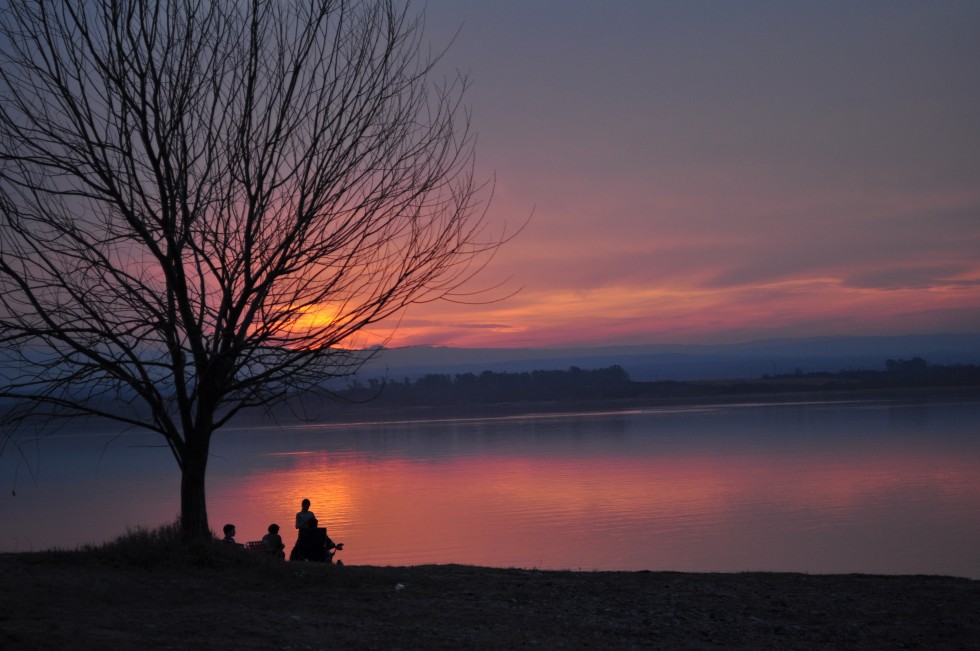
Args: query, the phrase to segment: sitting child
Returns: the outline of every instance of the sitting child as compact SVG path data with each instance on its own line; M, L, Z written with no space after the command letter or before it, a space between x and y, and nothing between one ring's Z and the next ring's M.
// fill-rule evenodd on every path
M223 528L224 535L223 542L235 545L238 545L234 538L236 534L236 527L232 524L226 524Z
M284 550L285 546L279 533L279 525L274 523L269 525L267 534L263 536L262 540L268 548L270 552L281 558L285 559Z

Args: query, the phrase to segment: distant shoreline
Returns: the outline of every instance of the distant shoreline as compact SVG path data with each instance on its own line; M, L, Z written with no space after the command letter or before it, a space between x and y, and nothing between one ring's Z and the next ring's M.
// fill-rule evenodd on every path
M372 402L360 404L334 402L318 404L306 419L297 417L295 411L279 410L272 413L262 412L241 415L231 427L255 425L360 425L376 423L405 423L505 418L586 414L608 414L638 410L696 409L701 407L740 406L777 406L801 403L876 402L980 402L980 387L921 387L890 389L868 389L799 391L764 393L725 393L681 397L538 401L518 401L490 404L440 404L388 405Z

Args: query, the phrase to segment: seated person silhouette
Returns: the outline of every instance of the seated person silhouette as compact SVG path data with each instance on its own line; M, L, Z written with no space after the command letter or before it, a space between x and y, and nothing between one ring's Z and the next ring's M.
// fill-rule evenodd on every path
M285 559L284 550L285 546L279 533L279 525L274 523L269 525L267 534L263 536L262 541L266 546L269 553L282 559Z
M236 534L236 529L235 525L229 523L224 525L223 529L224 537L222 540L222 542L241 547L235 540L234 537Z
M290 555L289 561L298 561L302 560L331 563L336 550L343 550L343 544L334 543L327 534L326 528L317 526L318 522L315 518L310 518L303 527L298 530L298 539Z

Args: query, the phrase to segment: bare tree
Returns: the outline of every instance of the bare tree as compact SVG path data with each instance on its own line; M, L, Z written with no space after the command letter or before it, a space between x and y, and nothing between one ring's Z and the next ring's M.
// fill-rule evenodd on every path
M266 405L353 371L363 360L350 345L362 328L398 314L409 304L449 297L471 278L502 241L486 234L484 187L474 182L472 136L460 101L467 82L461 77L435 84L431 73L441 54L426 54L419 16L390 0L60 0L8 0L0 11L0 338L3 360L0 396L17 402L8 419L89 414L151 429L166 440L181 470L181 524L188 536L208 535L204 480L212 434L243 408Z

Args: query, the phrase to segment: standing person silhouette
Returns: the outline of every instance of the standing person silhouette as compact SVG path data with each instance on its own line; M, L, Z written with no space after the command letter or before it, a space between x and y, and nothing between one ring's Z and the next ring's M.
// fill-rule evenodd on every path
M313 512L309 510L311 503L309 499L303 499L301 505L301 511L297 512L296 519L295 528L300 529L305 528L308 524L310 520L317 520Z
M307 498L301 502L302 510L297 513L295 526L298 531L297 540L289 556L289 561L306 561L331 562L335 552L343 549L343 543L335 543L329 538L325 527L319 527L317 519L313 512L309 510L310 502Z

